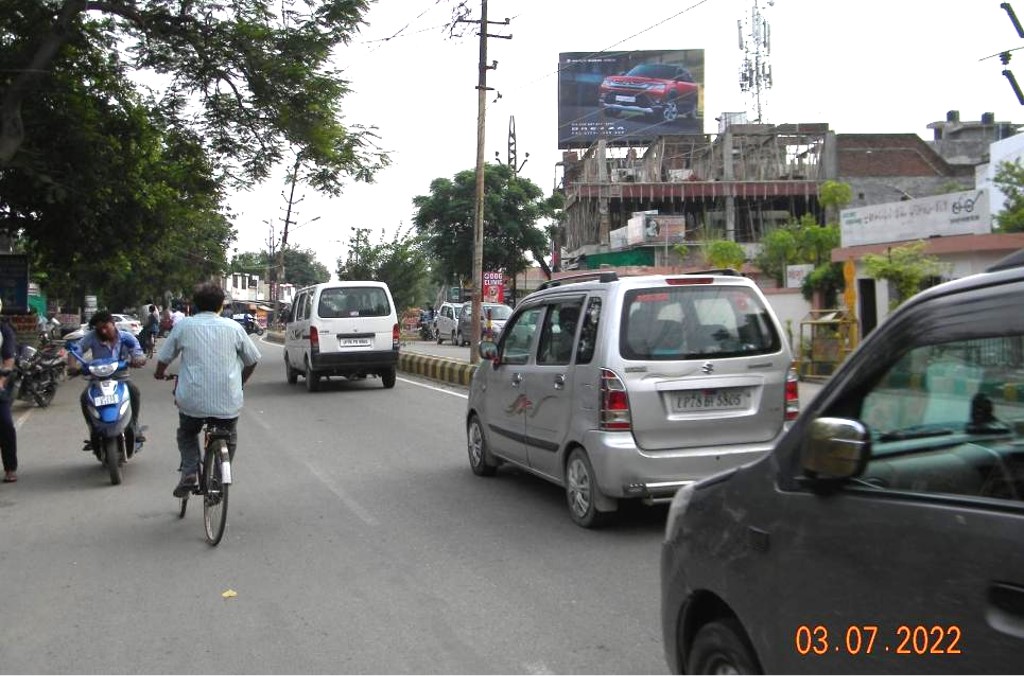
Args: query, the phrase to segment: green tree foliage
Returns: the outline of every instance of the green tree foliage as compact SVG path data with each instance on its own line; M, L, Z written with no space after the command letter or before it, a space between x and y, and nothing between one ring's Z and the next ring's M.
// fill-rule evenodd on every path
M420 306L426 299L428 274L427 255L419 238L412 235L410 231L398 232L392 241L375 244L370 242L365 229L359 229L350 240L348 259L338 259L337 276L342 281L374 280L387 283L399 312L407 308Z
M1024 232L1024 169L1019 160L1012 162L1000 162L994 181L1005 197L1004 209L996 215L997 229L1001 232Z
M328 268L317 260L315 252L310 249L286 248L283 256L285 269L284 282L293 284L298 288L329 281L331 276ZM275 270L279 262L276 254L272 259L267 251L256 252L244 252L233 257L229 268L230 272L241 272L259 275L264 278L269 270Z
M350 87L330 63L331 55L358 31L369 3L365 0L238 0L228 3L169 2L165 0L113 0L89 3L85 0L7 0L0 24L0 166L9 165L19 152L31 154L36 139L53 131L35 124L34 109L49 106L48 91L63 76L87 82L92 73L70 58L79 49L106 61L128 59L135 71L160 75L167 83L158 107L167 127L195 134L208 154L221 160L228 174L242 183L263 180L288 149L296 149L308 168L306 180L320 190L336 194L345 176L368 180L388 159L378 151L372 129L341 123L340 104Z
M890 282L896 291L896 297L890 299L890 309L894 309L921 290L925 282L942 274L945 268L939 259L926 255L924 251L926 244L922 240L914 243L892 248L885 254L869 254L864 256L863 261L868 274L873 278Z
M746 253L742 246L736 242L728 240L717 240L708 243L704 250L704 256L709 265L715 268L730 268L738 270L741 268L746 259Z
M551 272L545 260L548 249L550 235L535 224L544 217L557 219L562 205L560 194L545 199L541 190L530 180L515 176L507 165L488 164L485 168L484 245L483 270L501 270L511 277L529 266L524 254L529 253L549 277ZM436 280L443 281L470 279L472 274L474 210L475 198L475 171L468 170L456 174L453 179L439 178L431 182L429 195L415 197L413 201L416 211L414 222L432 259Z

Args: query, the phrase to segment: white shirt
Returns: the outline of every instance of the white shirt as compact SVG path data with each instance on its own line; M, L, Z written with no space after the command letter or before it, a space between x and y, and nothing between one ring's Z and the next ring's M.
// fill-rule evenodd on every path
M172 327L177 325L180 321L186 317L184 313L179 310L176 310L171 313L171 321Z

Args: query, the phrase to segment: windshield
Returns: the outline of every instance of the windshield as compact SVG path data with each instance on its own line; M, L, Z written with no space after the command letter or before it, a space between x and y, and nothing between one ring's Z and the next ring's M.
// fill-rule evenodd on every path
M390 315L390 305L385 291L380 287L339 287L325 289L321 292L317 312L318 316L322 318L381 317Z
M492 320L507 320L511 315L512 310L510 307L503 305L485 305L483 308L483 316L486 317L488 311L490 311Z
M661 79L673 79L678 72L675 67L671 66L655 64L641 64L628 71L627 75L641 77Z

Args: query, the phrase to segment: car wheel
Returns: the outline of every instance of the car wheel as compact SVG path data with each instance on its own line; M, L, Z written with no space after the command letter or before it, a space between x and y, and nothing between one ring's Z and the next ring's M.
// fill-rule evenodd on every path
M384 388L389 389L394 387L396 383L396 368L390 368L380 374Z
M284 362L286 373L286 379L288 384L293 385L297 383L298 374L297 370L291 367L286 353L284 358Z
M312 370L311 365L307 361L304 375L306 388L310 392L317 392L320 388L320 376Z
M456 340L456 333L453 329L451 336L451 345L456 346L460 345L459 344Z
M691 674L756 674L761 672L755 654L739 622L734 618L727 618L708 623L699 629L694 639L689 652L689 658L686 671Z
M673 98L666 101L662 112L662 116L665 122L674 122L679 116L679 110L677 100Z
M493 476L496 472L498 464L488 450L480 419L474 414L470 420L467 429L467 441L470 466L476 476Z
M585 528L596 528L603 524L607 518L607 514L598 510L596 504L599 490L593 468L585 451L581 448L577 448L572 451L566 464L565 479L565 486L567 502L572 519L578 525Z
M442 344L444 339L440 332L436 327L434 331L436 341L438 345Z

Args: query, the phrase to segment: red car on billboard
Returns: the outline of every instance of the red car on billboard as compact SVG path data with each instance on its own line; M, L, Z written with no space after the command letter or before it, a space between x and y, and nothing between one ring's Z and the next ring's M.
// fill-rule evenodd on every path
M673 122L680 118L697 117L698 85L688 70L680 66L662 63L656 64L648 63L635 66L624 74L605 77L599 89L599 105L606 115L615 116L626 112L637 113L658 118L667 122Z

